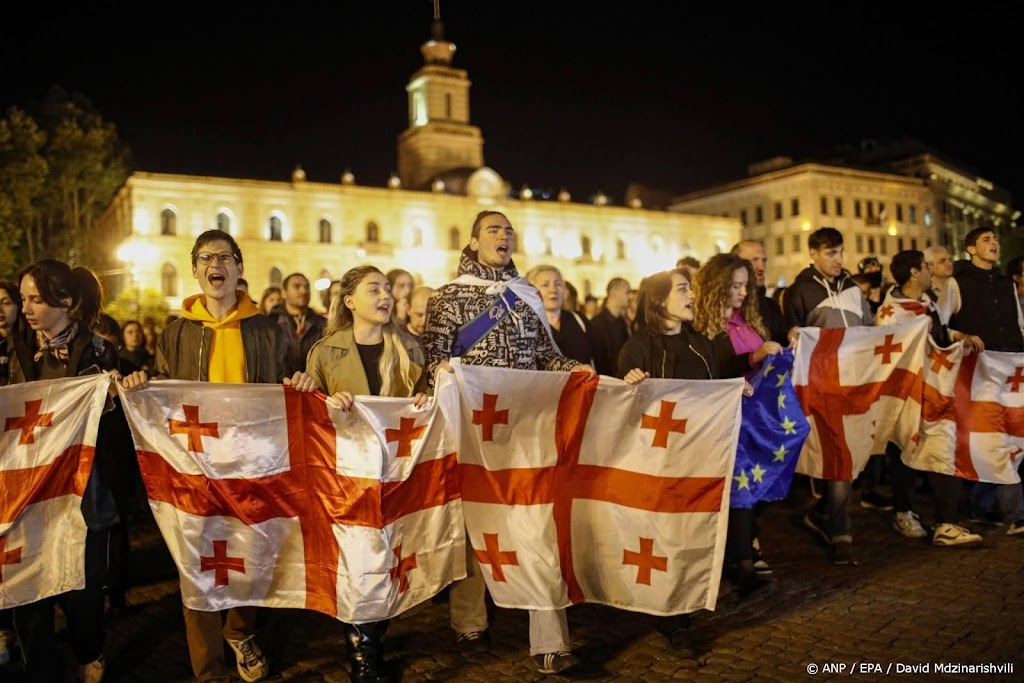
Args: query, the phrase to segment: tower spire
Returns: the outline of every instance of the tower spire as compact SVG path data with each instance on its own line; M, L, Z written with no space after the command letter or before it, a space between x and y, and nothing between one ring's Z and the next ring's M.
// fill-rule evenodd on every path
M433 64L450 65L457 47L445 39L444 25L440 13L440 0L433 0L434 9L431 30L431 39L420 47L426 64Z

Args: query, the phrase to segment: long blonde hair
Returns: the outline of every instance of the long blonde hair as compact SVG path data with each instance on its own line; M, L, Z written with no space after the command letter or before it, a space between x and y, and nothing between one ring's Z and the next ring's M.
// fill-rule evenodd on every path
M749 262L731 254L719 254L712 257L696 274L694 285L695 294L694 317L694 328L711 340L725 329L727 320L732 311L725 311L731 299L731 287L735 271L743 267L748 273L747 293L741 308L741 314L746 323L765 340L768 336L758 309L757 294L753 269Z
M382 331L384 346L378 366L381 382L380 396L402 395L398 392L411 395L414 384L411 378L412 362L402 342L402 333L392 318L382 326ZM339 330L352 327L354 322L353 313L344 303L344 298L353 294L358 286L367 276L375 273L383 275L382 271L370 264L353 268L346 272L340 282L340 289L331 299L328 316L328 322L324 333L325 337Z

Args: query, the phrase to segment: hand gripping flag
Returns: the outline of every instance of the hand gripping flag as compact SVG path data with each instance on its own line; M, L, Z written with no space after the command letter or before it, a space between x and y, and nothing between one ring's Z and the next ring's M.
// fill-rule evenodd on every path
M87 528L81 512L81 502L91 471L99 422L110 383L108 375L32 382L0 389L0 499L0 609L5 609L82 588L85 584L84 556Z
M732 486L730 506L734 508L751 508L756 502L779 500L787 496L801 449L810 429L797 398L790 376L794 360L793 352L787 348L782 354L770 356L765 360L761 371L752 378L753 394L742 399L742 420Z
M634 387L608 377L587 381L585 374L510 370L456 364L455 373L461 396L461 427L454 419L450 424L462 436L459 450L467 528L474 553L495 603L507 607L548 610L588 601L661 616L715 608L722 566L729 504L728 481L733 469L739 426L742 380L702 381L648 380Z
M800 328L792 381L811 428L797 464L797 472L826 480L852 480L858 475L871 455L884 452L887 442L900 434L913 434L919 428L922 385L920 372L926 353L928 318L918 317L903 323L884 327L820 328Z
M1024 353L986 352L964 355L962 343L944 349L931 345L924 368L925 390L920 430L905 444L902 458L907 465L919 470L940 472L969 480L1012 485L1020 481L1018 471L1024 452Z
M282 386L157 382L145 390L122 395L151 507L179 571L184 605L207 612L242 605L313 609L353 624L389 618L428 598L464 574L465 544L454 451L448 449L438 407L416 410L410 400L357 397L354 409L346 414L319 394L300 393Z

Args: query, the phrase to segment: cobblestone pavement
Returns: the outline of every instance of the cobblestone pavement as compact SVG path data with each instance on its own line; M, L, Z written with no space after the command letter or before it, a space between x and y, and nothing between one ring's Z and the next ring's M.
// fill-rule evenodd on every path
M890 680L915 681L1024 681L1024 538L1007 537L1001 528L978 527L986 542L976 549L938 549L921 540L903 539L890 529L890 514L860 508L855 491L851 509L859 566L832 567L810 534L795 525L806 502L800 497L767 506L761 516L763 552L774 568L776 581L768 588L741 601L725 582L716 611L698 613L691 628L699 653L690 659L677 652L655 629L653 617L594 605L582 605L568 610L571 636L584 665L569 679L611 681L721 680L728 681ZM106 681L189 681L190 675L176 576L154 526L143 526L132 535L141 581L128 594L135 613L113 617L108 628ZM492 626L493 652L463 655L455 648L445 600L440 596L393 621L386 641L389 664L400 681L529 681L543 679L529 661L527 614L516 610L494 609ZM279 681L348 681L340 625L327 617L309 612L275 610L276 621L261 635ZM935 674L938 661L965 664L1014 664L1014 671L1000 674ZM20 681L18 666L0 667L0 681ZM930 665L931 672L900 672L899 665ZM931 514L925 497L919 497L925 522ZM829 673L827 664L847 666ZM808 674L813 665L819 668L816 677Z

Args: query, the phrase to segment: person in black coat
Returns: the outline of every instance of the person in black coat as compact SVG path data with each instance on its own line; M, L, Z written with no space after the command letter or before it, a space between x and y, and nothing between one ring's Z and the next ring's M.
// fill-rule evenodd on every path
M530 284L537 288L542 300L553 339L564 356L585 364L592 365L594 357L592 339L592 332L589 322L573 310L565 308L566 285L559 270L553 266L542 265L534 268L527 274L527 279Z

